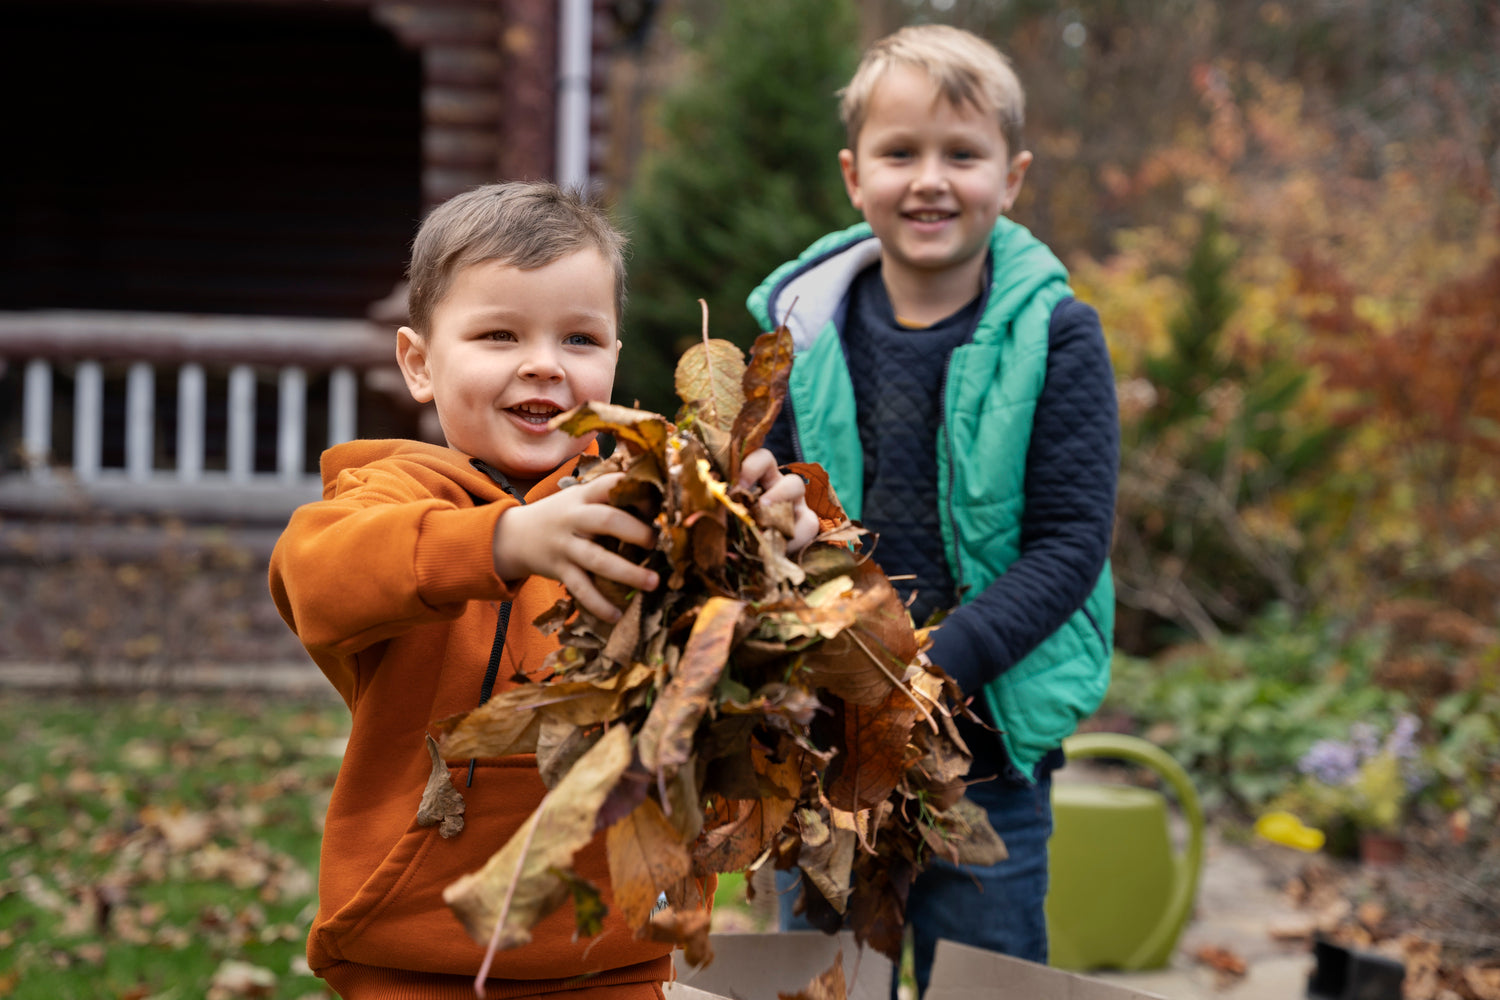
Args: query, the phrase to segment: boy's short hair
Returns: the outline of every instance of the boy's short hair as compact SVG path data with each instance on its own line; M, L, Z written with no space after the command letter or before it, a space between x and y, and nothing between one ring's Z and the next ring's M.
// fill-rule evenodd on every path
M542 267L576 251L592 248L598 251L615 273L616 323L623 317L626 296L625 237L612 223L602 207L579 191L563 188L549 181L496 183L475 188L454 197L434 208L423 221L413 242L408 277L408 323L419 334L426 337L434 311L448 291L457 273L470 265L491 259L525 270Z
M907 66L924 71L936 84L942 96L958 108L966 103L998 117L1009 155L1013 156L1022 150L1022 127L1024 123L1024 90L1008 58L987 41L970 32L950 25L929 24L906 26L874 42L863 55L849 84L840 91L840 114L851 150L855 148L875 87L887 70L895 66Z

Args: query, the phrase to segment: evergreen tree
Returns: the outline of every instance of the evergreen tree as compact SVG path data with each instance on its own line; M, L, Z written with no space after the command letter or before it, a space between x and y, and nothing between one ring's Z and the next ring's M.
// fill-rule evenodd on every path
M757 332L744 304L749 293L765 275L827 231L858 221L843 189L835 154L845 143L837 112L836 91L846 83L858 54L858 27L850 0L761 0L724 5L694 56L694 67L661 104L663 143L645 156L637 180L624 199L622 222L631 236L630 298L615 399L671 415L677 410L671 377L679 354L701 335L700 297L709 303L709 333L747 347Z
M1182 280L1184 294L1179 311L1169 325L1170 347L1143 362L1143 373L1157 397L1154 405L1122 428L1122 459L1114 565L1122 609L1118 627L1122 648L1149 652L1156 644L1149 634L1164 620L1205 640L1244 626L1275 601L1296 608L1306 599L1297 524L1287 501L1296 486L1321 472L1340 439L1336 427L1313 424L1297 412L1310 375L1295 359L1269 346L1254 351L1231 340L1228 329L1240 302L1232 281L1236 250L1213 213L1206 215Z

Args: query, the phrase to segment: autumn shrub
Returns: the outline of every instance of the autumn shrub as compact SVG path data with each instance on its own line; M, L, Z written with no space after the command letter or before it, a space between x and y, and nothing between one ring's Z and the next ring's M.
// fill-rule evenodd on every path
M1119 375L1125 440L1160 448L1161 399L1178 388L1163 379L1199 367L1198 395L1184 403L1202 413L1249 414L1250 391L1283 405L1253 417L1250 425L1319 447L1291 452L1312 474L1263 478L1278 471L1275 456L1245 448L1243 470L1262 477L1262 489L1239 496L1237 521L1276 556L1310 609L1367 617L1386 599L1420 595L1493 621L1500 588L1496 559L1495 457L1500 355L1500 214L1487 177L1445 141L1372 151L1343 141L1333 119L1304 98L1302 91L1254 65L1196 66L1193 75L1203 106L1198 120L1115 184L1122 197L1147 198L1175 191L1179 207L1152 224L1119 232L1110 256L1072 260L1076 288L1101 310ZM1174 319L1183 313L1177 276L1203 270L1202 219L1217 217L1233 251L1221 279L1235 294L1234 308L1200 318L1221 320L1213 352L1186 355ZM1207 419L1195 425L1178 420L1175 429L1193 438L1173 454L1209 454L1222 427ZM1257 606L1254 594L1241 606L1220 609L1253 616ZM1121 502L1128 505L1131 468L1128 447ZM1176 564L1156 567L1170 584ZM1281 586L1273 597L1285 601L1294 591ZM1213 620L1240 627L1227 613ZM1177 511L1159 503L1163 520Z
M1285 495L1318 473L1338 438L1336 427L1297 414L1310 377L1283 349L1228 340L1228 326L1240 303L1230 275L1237 256L1215 213L1206 213L1184 272L1182 301L1168 324L1164 348L1144 353L1122 386L1122 466L1117 509L1114 567L1121 609L1117 629L1122 647L1137 653L1160 647L1182 633L1200 639L1215 639L1225 627L1239 631L1273 601L1295 608L1305 605L1299 524L1276 506ZM1161 637L1154 622L1170 623L1177 629Z

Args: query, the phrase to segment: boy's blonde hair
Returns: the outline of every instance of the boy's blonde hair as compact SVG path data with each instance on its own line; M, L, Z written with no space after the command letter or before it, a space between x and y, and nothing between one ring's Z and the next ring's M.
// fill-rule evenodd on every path
M925 72L936 84L942 97L958 108L966 104L998 117L1009 155L1023 151L1024 90L1007 57L987 41L970 32L949 25L927 24L907 26L876 41L866 50L849 84L839 92L841 118L845 127L850 150L855 148L876 86L885 73L894 66L908 66Z
M616 321L622 318L626 299L625 236L611 223L604 209L581 193L544 181L497 183L474 188L444 202L429 213L415 237L408 271L408 323L419 335L427 336L434 310L448 292L457 273L476 262L495 260L524 270L542 267L574 252L591 248L597 250L614 271Z

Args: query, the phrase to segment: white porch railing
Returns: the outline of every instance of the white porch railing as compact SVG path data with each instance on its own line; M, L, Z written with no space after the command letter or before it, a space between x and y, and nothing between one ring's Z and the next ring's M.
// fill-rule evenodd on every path
M370 322L287 318L91 312L0 313L0 356L8 366L22 368L20 442L5 441L6 452L21 458L0 474L0 511L41 512L83 504L118 512L169 512L200 519L277 520L320 493L319 477L309 466L308 427L325 427L329 446L357 436L359 380L370 369L395 367L392 333ZM257 393L271 380L275 386L274 468L257 468L257 428ZM123 434L123 459L106 465L106 443L111 411L107 403L107 373L123 371ZM175 380L175 422L158 414L158 382ZM327 388L315 394L321 412L309 411L309 380L327 377ZM157 433L168 423L175 423L175 448L158 448ZM57 390L71 379L71 432L58 426L70 415ZM209 431L211 411L223 419L222 445Z

